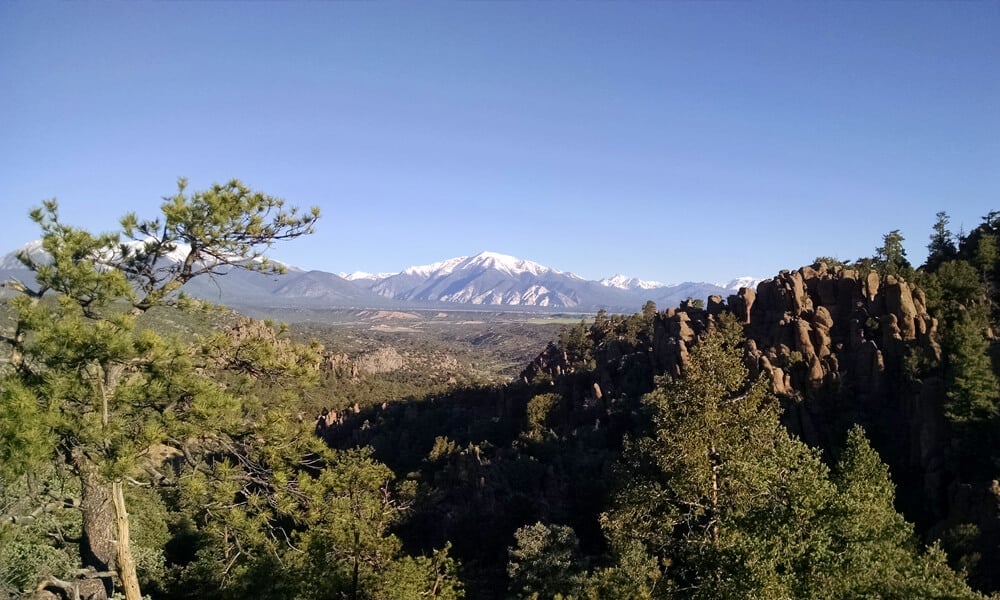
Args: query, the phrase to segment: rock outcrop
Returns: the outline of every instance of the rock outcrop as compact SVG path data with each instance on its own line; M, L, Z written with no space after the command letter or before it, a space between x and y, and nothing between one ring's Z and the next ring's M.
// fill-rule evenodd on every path
M773 391L784 398L784 420L789 429L808 443L835 455L846 428L860 422L899 480L910 479L903 487L923 490L922 501L908 507L911 518L933 523L949 514L948 475L944 473L947 428L941 411L945 393L940 378L906 372L907 358L921 357L933 362L940 359L940 348L934 338L938 322L927 313L925 294L911 283L890 276L880 277L875 271L863 274L851 269L831 268L824 264L784 272L760 284L754 294L747 289L728 299L729 310L746 324L749 367L769 380Z
M393 347L389 346L370 352L364 354L356 360L357 369L360 373L371 374L386 373L398 370L404 366L404 359Z
M939 377L905 371L910 358L939 361L941 351L935 339L937 323L927 312L925 294L912 284L894 277L821 264L783 272L758 284L756 290L745 288L727 298L709 297L704 310L691 301L655 314L647 349L642 340L626 344L614 339L607 340L593 377L608 398L621 394L637 370L642 370L651 389L654 375L681 375L689 352L722 312L730 312L746 327L748 368L768 381L773 392L783 399L785 424L794 435L834 456L849 426L860 422L892 470L902 489L923 489L918 506L909 506L908 517L926 523L937 522L949 513L948 487L953 478L944 472L947 428L942 412L944 389ZM543 371L554 377L574 372L575 365L553 344L521 374L527 382Z

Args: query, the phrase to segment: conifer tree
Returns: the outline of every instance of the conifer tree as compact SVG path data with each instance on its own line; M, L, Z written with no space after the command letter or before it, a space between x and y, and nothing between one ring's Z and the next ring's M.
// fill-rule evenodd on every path
M638 481L625 485L615 509L605 516L605 524L613 547L627 547L630 535L641 541L654 563L663 565L663 581L648 580L648 591L660 597L722 598L790 596L807 576L804 567L815 545L809 520L833 492L818 454L788 436L778 420L778 404L761 383L751 383L739 348L743 337L739 325L729 316L722 318L718 331L701 342L692 352L681 378L664 381L643 400L652 414L652 435L634 443L624 468Z
M569 598L578 596L583 584L582 570L578 562L578 541L572 528L561 525L547 525L540 522L533 525L524 526L515 532L516 545L510 549L510 559L507 570L511 580L511 589L519 598L536 599L560 597Z
M941 211L936 214L936 219L928 248L928 257L924 267L930 271L936 270L938 266L945 262L952 260L957 256L958 250L954 234L948 228L949 218L946 212Z
M866 597L892 599L927 598L971 599L981 597L970 590L961 576L950 569L941 550L934 545L925 552L920 550L911 525L894 508L895 491L886 466L869 443L862 429L856 425L850 430L833 478L838 491L825 515L831 537L828 569L814 591L814 597L844 598L849 597Z
M662 381L643 401L651 415L651 432L627 447L620 469L622 483L613 508L601 518L616 564L591 576L589 592L594 598L618 584L631 588L624 597L686 598L975 598L960 576L949 569L940 550L920 551L910 526L893 508L894 493L887 471L859 429L851 433L836 476L832 478L817 452L790 436L779 420L779 405L762 384L751 380L740 350L742 332L732 318L724 316L714 331L692 351L681 378ZM893 585L878 585L888 578L895 578Z
M178 290L194 277L237 268L260 271L276 270L260 255L271 243L310 233L319 214L318 208L305 214L285 209L282 200L253 191L236 180L188 195L185 180L180 180L177 195L165 200L162 218L142 222L132 214L122 218L123 234L135 243L122 244L120 234L95 234L61 223L54 199L31 212L31 218L41 227L46 258L19 257L35 273L35 282L7 282L19 295L11 301L14 316L2 336L11 351L11 370L4 375L3 418L31 424L25 431L2 431L0 455L22 454L14 446L24 446L27 458L63 461L79 480L83 533L81 547L82 563L104 579L114 570L128 600L138 600L141 596L129 539L129 519L123 487L136 477L151 446L172 442L240 420L240 400L200 375L184 346L136 326L136 317L156 306L179 301ZM169 252L183 252L180 262L165 260Z
M880 274L887 275L909 279L913 271L912 266L906 257L906 251L903 245L904 238L898 229L883 235L883 245L876 249L873 265Z

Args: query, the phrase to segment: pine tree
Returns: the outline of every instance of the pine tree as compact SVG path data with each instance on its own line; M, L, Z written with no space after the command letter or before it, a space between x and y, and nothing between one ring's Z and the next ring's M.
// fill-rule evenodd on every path
M895 491L886 466L869 443L862 429L856 426L850 430L834 475L837 493L825 518L832 537L829 568L813 596L834 598L865 597L903 600L910 598L980 598L978 594L971 591L961 577L949 568L943 553L935 546L923 553L919 548L911 525L894 508Z
M663 381L642 400L651 416L651 432L627 447L620 469L622 483L613 508L601 519L615 557L615 565L592 574L589 590L594 598L617 582L631 587L626 597L689 598L975 598L960 576L949 569L939 549L921 553L910 526L893 508L894 494L888 472L859 429L851 433L834 478L815 451L789 435L779 421L779 405L760 382L751 381L742 359L740 328L731 318L723 317L718 327L691 352L682 377Z
M881 274L910 279L913 272L912 266L906 258L906 251L903 245L904 238L898 230L893 230L883 236L883 245L877 249L873 263L874 268Z
M572 528L560 525L548 525L540 523L522 527L515 532L516 545L510 549L507 571L511 581L511 590L520 598L536 599L562 597L567 598L578 596L584 580L579 563L577 538Z
M1000 387L993 372L989 354L989 344L984 334L985 324L967 311L963 311L952 322L948 323L944 338L947 389L948 402L945 407L946 415L954 423L961 424L976 421L984 422L997 417L1000 404Z
M653 434L634 443L624 468L634 482L625 484L614 509L604 517L605 526L613 547L629 548L629 536L642 543L653 564L662 565L664 582L648 576L646 591L660 597L729 598L792 596L809 576L810 557L818 543L809 524L813 515L827 502L833 491L817 453L790 438L779 422L777 402L760 382L751 382L740 351L741 330L732 318L724 318L715 332L693 349L682 378L664 381L643 400L652 414Z
M4 383L4 416L33 424L22 434L4 433L0 454L14 454L16 444L28 446L28 458L43 456L65 462L79 480L83 533L81 547L82 563L100 576L114 570L128 600L141 598L130 538L124 486L138 475L144 456L154 444L164 444L241 419L239 400L200 375L183 345L136 326L136 318L153 307L184 300L175 294L190 279L230 269L275 270L260 257L261 247L309 233L319 215L318 209L301 216L296 209L285 210L282 200L254 192L236 180L188 195L182 179L177 194L164 203L162 219L141 222L132 214L122 219L123 234L136 242L122 245L119 234L94 234L61 223L54 199L31 212L31 218L41 227L46 260L20 259L35 272L36 282L9 282L7 286L21 293L10 302L14 312L13 323L1 336L10 348L12 369ZM167 253L184 250L183 262L166 261Z
M946 212L941 211L936 214L936 219L928 248L928 257L925 264L927 270L933 272L943 263L953 260L957 257L958 249L955 236L948 228L949 218Z
M219 598L297 598L312 600L424 598L456 599L463 596L448 546L427 556L410 556L403 551L401 540L390 531L407 513L411 494L392 485L393 472L373 458L370 448L336 451L325 447L321 441L294 427L281 428L277 423L268 428L268 440L245 452L243 464L226 464L222 473L197 473L185 483L184 496L197 507L198 518L209 524L201 530L208 542L202 549L198 563L187 568L197 587L211 590Z

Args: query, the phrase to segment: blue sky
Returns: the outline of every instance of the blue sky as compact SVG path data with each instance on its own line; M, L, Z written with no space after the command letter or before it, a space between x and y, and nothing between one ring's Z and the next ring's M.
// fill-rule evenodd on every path
M1000 209L1000 1L975 2L401 2L1 2L0 13L0 247L4 252L38 236L25 213L44 199L58 197L65 221L97 230L110 230L127 210L151 216L182 175L197 189L234 177L298 206L320 205L324 215L315 235L274 249L273 256L302 267L336 271L388 271L486 250L511 254L594 279L619 272L668 282L721 280L740 275L768 276L827 254L849 259L871 254L885 232L900 229L913 262L922 261L936 211L948 210L954 227L973 228L989 210Z

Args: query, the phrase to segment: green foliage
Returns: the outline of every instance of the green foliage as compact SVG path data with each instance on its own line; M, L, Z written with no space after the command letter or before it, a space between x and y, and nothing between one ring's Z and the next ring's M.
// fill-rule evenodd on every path
M52 417L39 403L32 391L15 377L7 375L0 378L0 480L11 481L31 471L49 459L54 451L57 439L50 428Z
M201 547L196 561L187 565L180 574L177 585L212 591L216 597L235 598L251 594L256 598L399 598L410 597L461 598L461 587L456 576L457 566L446 547L427 556L411 556L403 551L401 540L390 531L406 513L412 501L412 486L394 484L394 474L383 464L373 459L370 448L331 451L286 413L271 410L229 449L234 460L218 461L194 471L182 479L181 497L185 512L195 515Z
M658 311L655 302L649 299L643 306L641 312L644 320L651 322L655 317Z
M940 265L956 258L958 251L956 237L948 228L949 218L946 212L941 211L936 214L936 219L928 246L928 257L924 268L931 272L935 271Z
M560 395L552 393L535 395L528 403L527 408L528 430L529 434L535 437L542 437L548 428L554 426L559 417L558 412L559 405L563 402Z
M579 324L564 328L560 331L558 340L559 346L566 354L571 365L577 365L581 368L589 369L594 367L594 346L593 341L589 335L589 328L582 320Z
M42 230L42 248L49 256L47 261L38 263L25 253L19 256L23 264L34 271L38 287L34 290L22 285L19 290L34 298L39 298L48 291L56 292L89 316L97 316L94 311L121 297L131 297L132 289L123 273L106 265L105 261L111 257L109 253L117 242L117 236L113 234L94 235L84 230L63 224L58 218L58 206L55 200L48 200L40 207L31 211L30 217Z
M960 425L972 422L984 422L997 418L1000 399L1000 386L993 372L988 352L989 344L984 334L982 322L966 312L947 325L942 345L946 352L945 367L948 401L945 408L946 415L952 422Z
M166 583L167 571L164 549L172 538L168 526L170 516L167 507L157 490L150 487L131 486L127 489L126 498L129 508L131 543L143 589L161 589Z
M964 260L955 260L941 263L933 273L922 272L917 281L926 294L928 309L937 317L946 323L957 319L962 312L974 311L976 317L985 320L987 316L985 309L985 293L980 275L972 264Z
M534 599L562 597L567 598L579 594L584 582L583 573L579 563L577 538L572 528L561 525L548 525L540 522L533 525L521 527L514 534L516 545L510 549L510 559L507 566L511 589L517 597Z
M961 523L947 529L941 536L939 543L948 556L950 565L956 570L968 573L974 571L981 561L982 533L979 527L971 523Z
M998 250L997 235L993 233L984 233L979 236L972 258L974 264L983 275L984 279L987 279L1000 259L1000 250Z
M872 267L882 275L890 275L898 278L909 279L913 272L912 266L906 258L906 252L903 246L904 238L898 230L893 230L883 236L883 245L876 249L875 256L872 262Z
M0 522L0 593L3 597L16 598L22 592L27 592L34 589L40 577L54 576L66 578L75 566L77 560L67 552L44 542L45 529L34 526L27 528Z
M994 325L1000 324L1000 249L998 249L998 238L1000 238L1000 213L992 211L983 218L983 222L965 236L960 237L958 247L958 259L969 262L979 273L982 286L988 305L988 311Z
M923 554L918 550L912 528L894 508L894 488L887 469L869 443L861 427L855 427L850 431L834 477L838 492L831 506L832 534L831 560L835 568L823 582L826 593L834 597L920 598L977 598L960 576L948 567L943 553L935 546Z
M180 178L176 195L165 199L161 218L142 220L132 212L121 219L123 234L139 244L119 245L114 264L146 295L138 304L145 309L161 302L195 276L213 273L224 273L227 268L240 268L248 270L275 273L283 273L283 267L269 262L262 252L274 243L312 233L320 215L317 207L302 213L297 207L286 210L283 200L252 190L238 180L213 185L209 189L188 194L186 179ZM185 253L184 263L163 265L159 258L179 250Z
M788 437L778 420L778 405L760 383L750 383L739 349L741 334L737 323L726 318L718 329L693 350L682 379L664 381L643 400L653 415L653 434L636 441L627 457L626 472L634 480L621 491L615 508L603 520L613 546L626 546L629 537L641 541L650 557L665 567L666 584L659 589L687 590L691 597L713 598L758 596L773 597L790 594L804 573L796 571L796 562L810 552L808 518L831 492L831 485L822 483L826 471L816 454Z
M603 525L620 564L595 574L591 584L607 590L609 578L632 581L632 596L707 598L977 597L946 564L938 550L920 554L910 526L893 508L894 492L886 469L859 429L852 430L833 479L816 451L791 438L780 423L777 404L760 383L750 381L742 359L738 326L727 319L692 351L683 378L663 381L643 400L652 417L652 431L629 446L621 466L623 483L613 509L604 515ZM657 564L661 574L649 568Z
M68 578L78 564L78 550L73 540L80 534L79 512L68 509L71 498L79 494L79 484L68 478L51 463L39 463L32 466L31 472L24 472L15 478L0 477L0 597L19 598L19 592L33 591L40 578L51 576Z
M126 235L141 234L140 245L118 244L119 234L96 235L61 223L54 199L30 213L43 232L42 245L49 258L37 262L25 254L20 260L35 272L35 284L13 283L20 295L11 301L12 325L0 335L11 351L11 372L4 375L2 414L6 423L24 422L23 429L0 427L0 456L12 458L5 462L3 477L24 477L27 468L47 458L65 463L81 481L79 508L84 512L81 556L85 566L102 571L115 566L130 599L138 597L134 558L148 581L162 578L163 557L159 552L165 534L141 519L135 533L141 539L134 550L116 551L114 540L125 533L129 517L112 506L123 503L120 482L142 476L146 457L152 447L168 443L183 446L190 437L229 441L228 433L239 429L247 411L243 398L229 392L203 371L207 367L233 370L233 365L199 365L182 343L136 326L136 317L161 303L190 279L226 265L264 271L267 261L256 261L255 248L310 232L319 211L304 217L282 209L283 203L234 182L186 197L182 180L177 195L163 204L163 219L141 222L132 214L122 220ZM261 365L274 356L244 350L240 365ZM188 247L182 264L162 259L182 243ZM144 509L156 506L152 496L144 498Z
M614 562L612 566L597 569L586 579L584 597L590 600L646 600L653 598L662 577L662 569L668 565L661 563L648 553L641 542L625 538L615 539L612 550Z
M937 338L941 348L941 364L946 390L945 415L958 433L952 445L956 470L968 476L978 472L977 477L990 478L996 452L983 452L983 448L993 448L995 441L995 424L1000 416L1000 384L990 357L990 306L987 273L970 261L957 258L939 263L935 271L922 273L919 281L926 294L928 309L939 321ZM980 233L978 250L991 235Z

